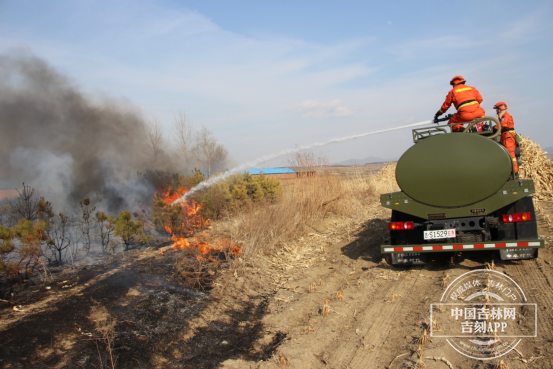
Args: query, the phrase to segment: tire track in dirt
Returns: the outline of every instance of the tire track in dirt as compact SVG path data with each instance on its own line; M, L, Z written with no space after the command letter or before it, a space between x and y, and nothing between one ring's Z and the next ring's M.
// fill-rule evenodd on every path
M398 268L394 267L383 267L376 264L380 257L378 239L360 247L354 242L342 243L331 248L326 260L306 270L294 283L305 288L320 277L326 283L315 292L293 296L292 292L278 292L276 296L275 315L270 314L265 321L271 329L283 329L287 332L289 341L281 345L280 355L287 358L293 367L310 368L354 368L385 367L397 354L410 350L415 337L420 337L424 323L428 323L430 297L439 299L441 291L436 281L443 275L443 270L429 270L425 267ZM333 315L324 317L317 311L325 299L329 300ZM263 362L259 368L279 367L279 363ZM228 368L245 367L246 363L228 362ZM342 291L345 301L340 301L335 298L337 291ZM393 295L402 295L391 302ZM285 306L281 301L288 301Z
M536 338L524 338L517 349L523 354L523 358L514 350L503 358L511 368L522 368L531 363L534 368L553 368L553 274L551 245L541 250L538 260L499 261L499 253L462 253L451 259L449 255L437 256L427 265L420 267L384 267L377 265L380 259L379 238L376 233L364 235L365 240L373 239L359 246L356 241L344 242L329 247L326 260L302 271L300 276L290 273L292 281L305 289L320 277L326 284L315 293L296 294L291 291L277 291L274 314L267 316L265 322L274 329L284 329L287 335L272 360L257 363L257 367L271 369L289 365L294 368L385 368L400 354L407 354L394 362L393 369L413 367L416 363L417 340L429 323L430 304L439 302L445 288L439 284L447 272L449 282L468 271L485 268L487 262L496 261L498 271L505 272L519 284L530 302L538 304L538 333ZM486 363L478 362L455 351L444 338L433 338L432 342L423 348L428 367L446 367L444 363L432 363L428 357L445 358L456 368L490 368L497 363L495 359ZM333 315L322 317L319 309L325 299L329 300ZM253 363L239 362L229 362L224 368L250 368ZM551 230L540 226L539 235L551 239ZM520 327L533 328L533 319L521 320ZM346 300L338 302L335 298L337 291L341 291ZM402 296L393 302L385 302L395 294ZM450 258L455 264L448 265ZM448 322L437 322L441 325Z
M505 265L508 275L511 276L524 292L528 303L537 303L537 338L523 338L521 352L527 357L533 355L537 355L541 347L551 344L551 332L553 332L553 322L551 318L551 311L553 304L553 290L548 279L544 274L540 266L539 260L527 260ZM525 326L529 332L534 332L534 326L529 326L522 320L521 325Z
M547 264L543 261L551 258L551 250L549 245L544 249L540 249L538 259L506 262L503 265L505 271L520 287L525 294L528 302L537 304L537 337L533 338L524 338L518 348L519 350L526 358L543 356L541 360L544 360L539 367L550 367L553 363L551 352L551 343L553 340L553 285L552 281L553 277L553 271L550 265ZM542 219L538 219L538 232L540 235L551 236L550 228ZM527 329L533 331L534 327L521 320L521 325L526 325Z
M345 365L349 364L358 351L365 350L366 346L371 349L380 345L373 331L376 325L377 333L382 320L394 315L394 311L398 309L399 303L386 303L384 302L387 297L391 299L393 294L397 294L404 295L405 277L401 276L397 277L403 281L393 289L392 286L396 281L376 284L364 289L365 297L362 301L357 301L356 306L360 311L353 323L359 331L359 336L363 337L360 345L353 345L349 342L340 341L337 346L331 342L327 349L330 354L331 362L336 365ZM363 339L369 336L369 340Z
M368 300L367 308L362 312L362 316L359 320L359 327L364 338L362 347L357 347L347 344L339 344L334 355L335 362L354 368L361 368L372 362L373 363L382 361L382 356L390 356L385 346L392 333L398 329L397 324L406 314L414 308L419 308L420 302L416 301L410 304L410 293L416 288L425 290L433 283L432 279L423 277L423 269L417 269L416 278L410 278L415 274L410 271L402 271L397 281L392 280L384 285L379 286L372 298ZM395 301L391 301L394 295L401 295Z

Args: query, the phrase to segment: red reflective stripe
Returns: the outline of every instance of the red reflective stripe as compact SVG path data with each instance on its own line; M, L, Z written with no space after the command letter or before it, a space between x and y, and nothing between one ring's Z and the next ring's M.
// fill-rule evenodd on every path
M471 246L475 249L480 249L485 248L486 244L475 244L473 245L452 245L452 249L464 249L468 247L466 246ZM502 248L500 247L506 248L508 244L504 243L498 243L494 244L487 244L492 245L496 248ZM529 242L520 242L516 243L516 247L529 247ZM412 251L423 251L423 246L414 246ZM440 245L438 246L432 246L432 250L443 250L444 246ZM394 252L404 252L404 247L398 247L394 248Z

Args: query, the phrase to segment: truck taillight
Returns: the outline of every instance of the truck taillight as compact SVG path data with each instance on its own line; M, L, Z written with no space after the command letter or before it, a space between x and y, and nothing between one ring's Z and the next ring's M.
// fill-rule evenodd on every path
M414 228L414 223L411 221L407 221L409 222L390 222L389 225L389 230L413 230Z
M527 212L524 213L506 214L502 216L503 223L508 223L521 222L528 221L532 220L531 215L531 213Z

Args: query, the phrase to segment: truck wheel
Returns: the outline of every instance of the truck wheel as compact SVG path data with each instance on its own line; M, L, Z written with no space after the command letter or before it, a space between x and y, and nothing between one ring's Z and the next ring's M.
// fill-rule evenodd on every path
M538 239L538 231L534 205L532 197L528 196L504 207L495 212L496 216L501 217L505 214L509 214L527 212L531 213L531 221L524 222L510 223L504 224L500 219L498 227L496 232L492 233L493 238L498 241L509 241L533 239ZM538 249L522 248L518 249L510 249L500 250L500 256L502 260L534 259L538 257Z
M422 227L415 227L415 229L411 230L390 231L390 239L391 245L419 245L424 243L423 232ZM427 264L427 253L395 253L387 256L387 262L396 265L423 265ZM425 221L421 218L420 218L394 210L393 209L391 219L392 222L401 222L412 221L416 223Z

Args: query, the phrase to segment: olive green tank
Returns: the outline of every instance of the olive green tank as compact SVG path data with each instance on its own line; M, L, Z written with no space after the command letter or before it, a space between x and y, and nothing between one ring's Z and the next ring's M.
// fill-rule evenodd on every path
M489 214L509 204L535 193L534 182L530 179L513 179L513 163L509 152L492 138L499 136L500 132L492 133L490 131L470 133L468 126L464 132L451 133L448 126L433 126L413 130L414 145L405 152L399 160L396 169L396 178L401 191L381 195L381 205L387 208L424 219L445 219L477 216ZM471 121L470 127L483 121L488 122L488 126L500 125L496 118L484 117Z
M508 152L494 141L479 135L462 133L436 135L420 140L403 154L397 164L396 175L398 184L405 194L420 203L440 207L455 207L464 206L476 203L495 194L507 181L511 173L511 158Z

